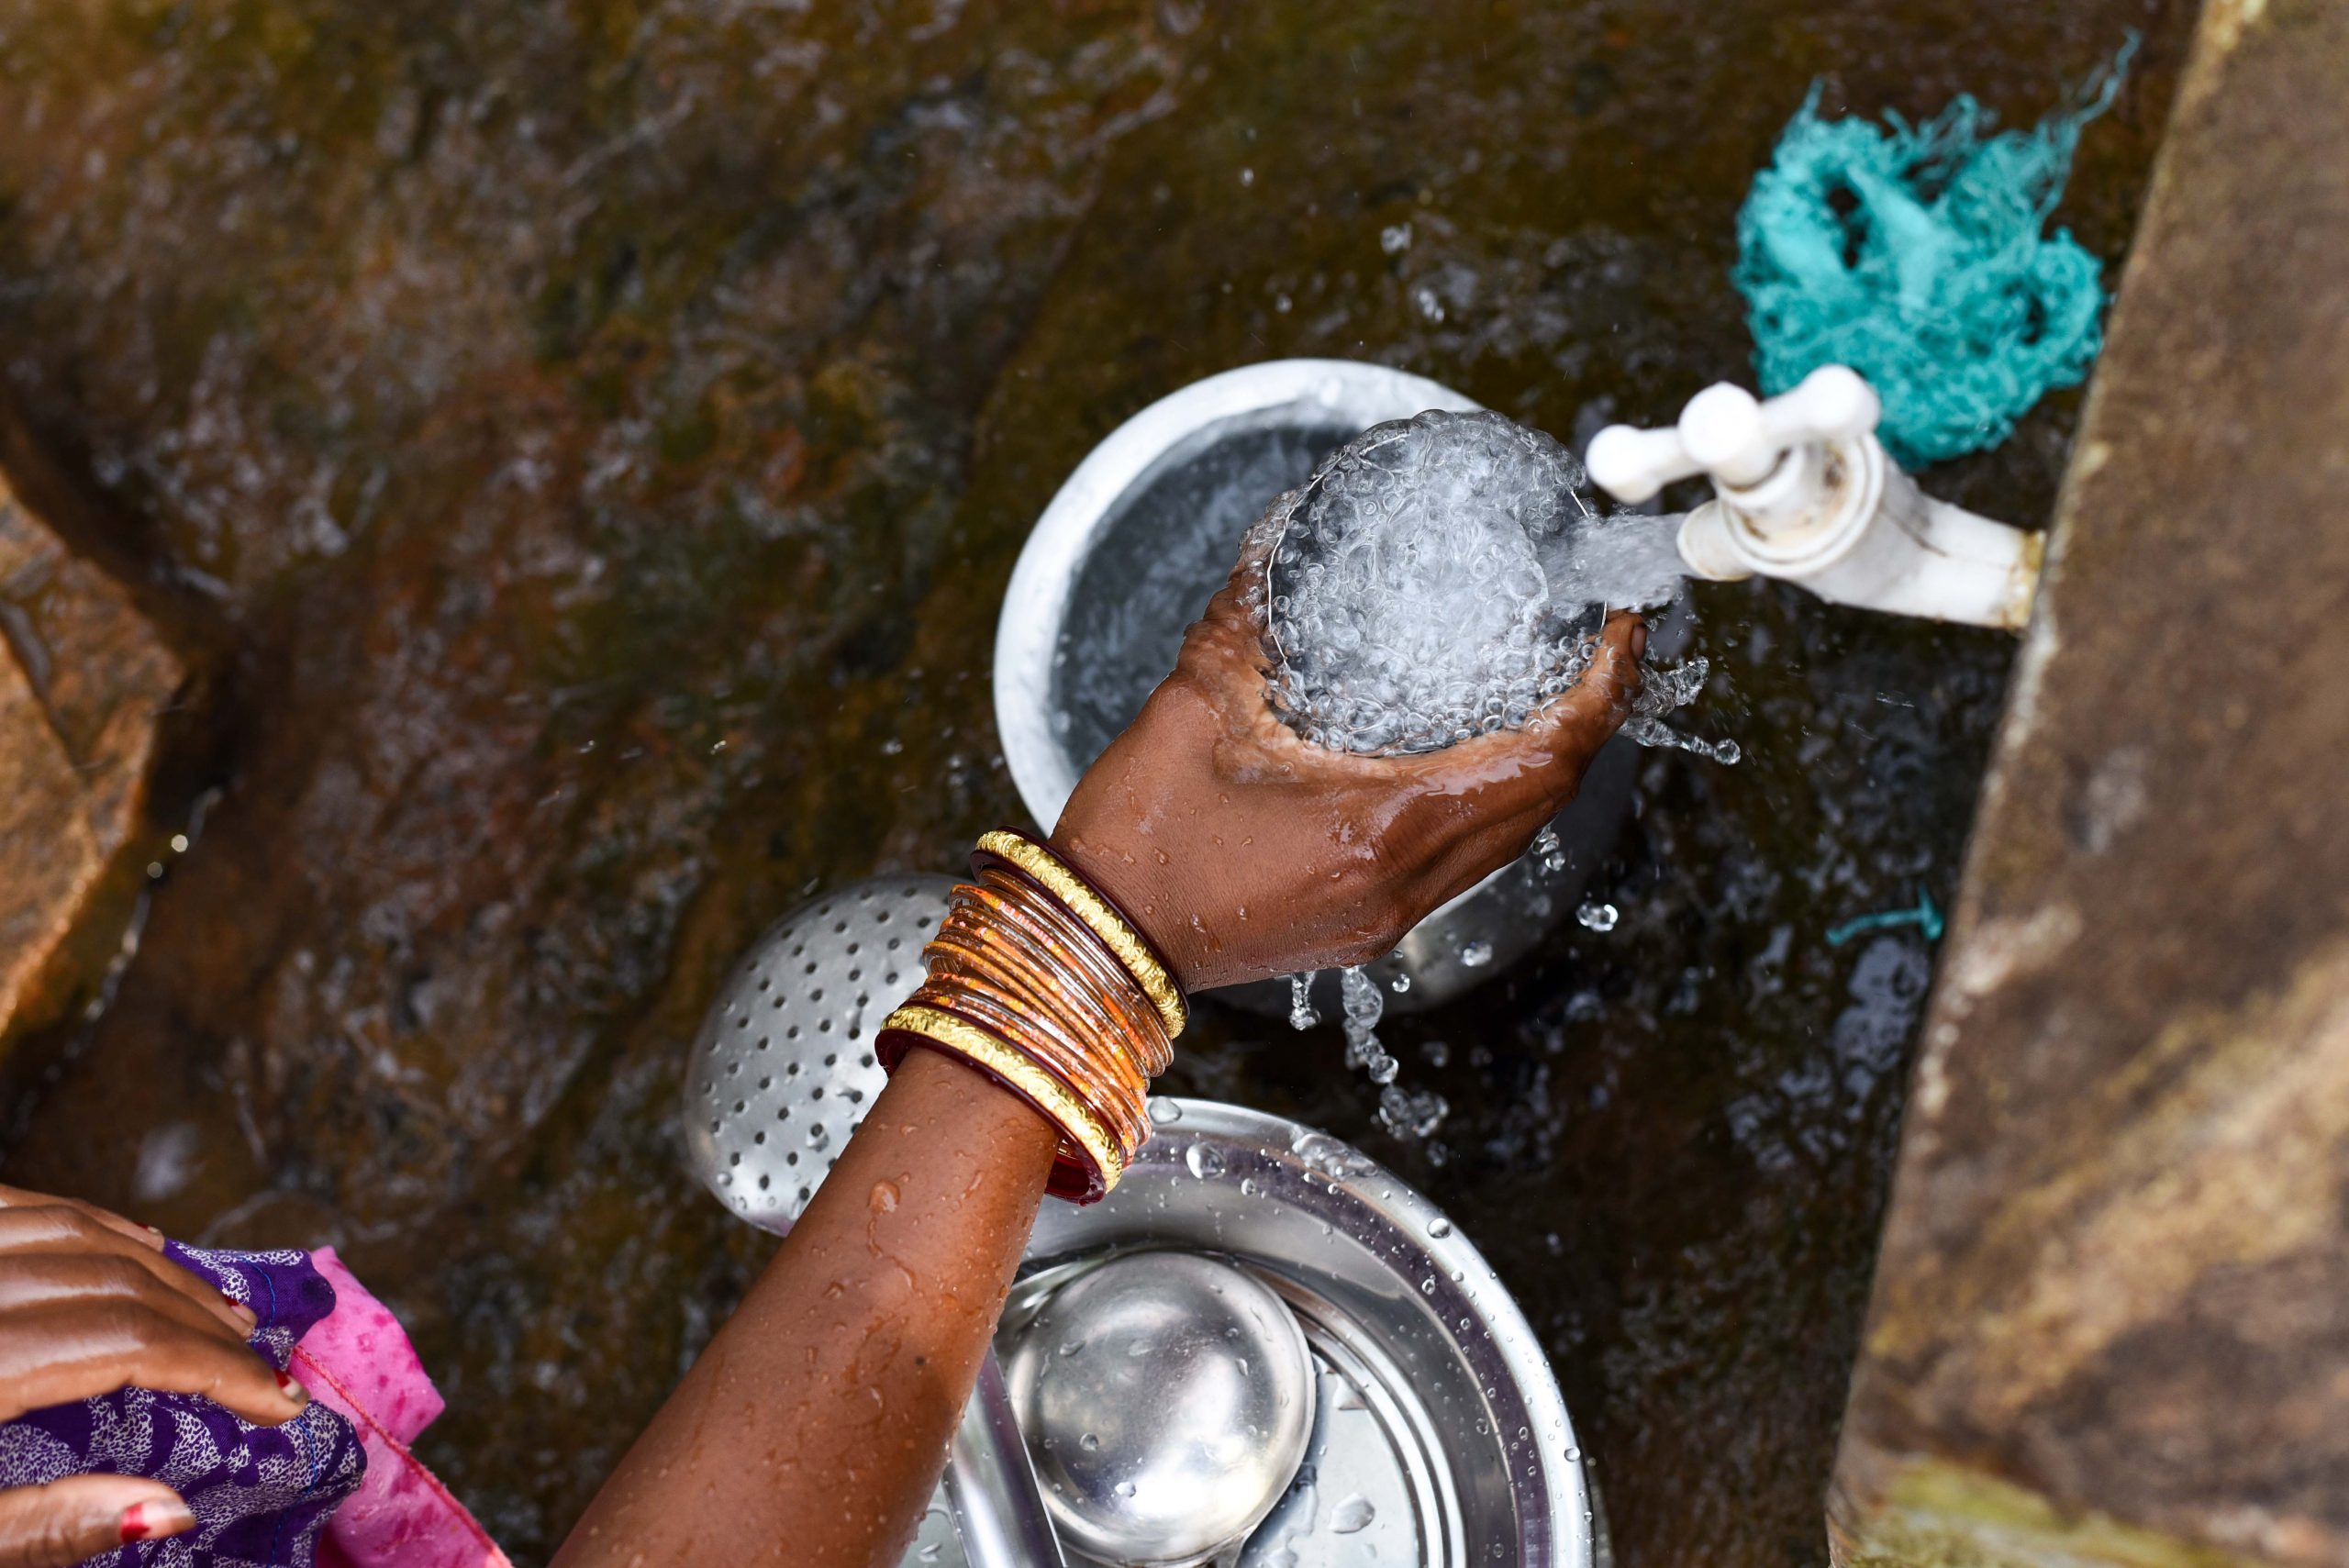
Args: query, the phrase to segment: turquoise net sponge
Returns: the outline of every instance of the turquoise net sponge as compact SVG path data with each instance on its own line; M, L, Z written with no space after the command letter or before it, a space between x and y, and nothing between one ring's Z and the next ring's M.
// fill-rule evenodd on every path
M1860 118L1822 119L1816 83L1740 210L1735 283L1746 300L1764 392L1776 395L1823 363L1850 364L1872 383L1884 403L1879 436L1897 461L1912 467L1996 445L2047 391L2082 382L2101 345L2102 265L2063 228L2047 232L2084 126L2112 103L2137 42L2133 36L2071 103L2030 130L1995 131L1993 113L1962 95L1933 118L1914 126L1889 111L1881 126Z

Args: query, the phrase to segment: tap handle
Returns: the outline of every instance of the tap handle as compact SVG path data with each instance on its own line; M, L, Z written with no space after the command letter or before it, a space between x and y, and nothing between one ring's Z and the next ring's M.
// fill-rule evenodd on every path
M1786 450L1798 447L1871 433L1880 417L1880 401L1866 382L1848 367L1831 365L1815 370L1792 390L1765 402L1731 383L1715 384L1689 400L1675 428L1643 432L1627 426L1608 427L1593 439L1586 457L1593 481L1629 504L1648 500L1670 482L1705 473L1731 488L1754 484L1769 474Z
M1678 429L1673 426L1647 431L1626 424L1605 427L1592 439L1585 458L1592 481L1624 502L1635 505L1649 500L1672 482L1705 472L1687 452Z

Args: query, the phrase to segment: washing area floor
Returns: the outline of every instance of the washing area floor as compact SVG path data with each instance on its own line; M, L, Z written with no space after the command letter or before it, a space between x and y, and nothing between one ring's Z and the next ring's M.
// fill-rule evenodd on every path
M409 1325L451 1407L420 1450L521 1563L540 1561L773 1246L708 1201L685 1169L675 1116L685 1047L731 960L786 907L878 871L952 871L979 830L1020 817L987 695L997 606L1028 528L1073 465L1120 420L1174 388L1236 364L1297 355L1373 360L1424 374L1570 441L1613 419L1664 420L1698 386L1745 373L1751 344L1730 278L1738 202L1815 78L1828 109L1928 115L1966 91L2027 125L2138 30L2130 84L2087 136L2059 217L2118 278L2193 13L2181 0L1505 5L1149 0L748 7L707 0L518 7L256 1L204 24L129 3L0 18L0 236L15 279L0 307L25 428L81 495L74 543L129 582L196 679L164 728L150 892L135 911L137 951L85 1016L13 1042L0 1066L0 1181L86 1195L202 1241L334 1246ZM1451 1106L1426 1140L1391 1137L1337 1037L1206 1004L1163 1087L1322 1127L1391 1165L1471 1235L1542 1337L1605 1496L1620 1564L1762 1568L1824 1562L1820 1504L1862 1312L1932 942L1913 926L1828 940L1854 917L1950 899L2015 643L2004 634L1904 623L1758 583L1698 587L1692 644L1717 673L1682 725L1739 741L1741 763L1644 754L1634 816L1589 889L1620 914L1610 930L1571 923L1465 1000L1384 1028L1403 1075ZM1995 517L2045 518L2079 407L2055 395L1998 450L1928 472L1932 493Z

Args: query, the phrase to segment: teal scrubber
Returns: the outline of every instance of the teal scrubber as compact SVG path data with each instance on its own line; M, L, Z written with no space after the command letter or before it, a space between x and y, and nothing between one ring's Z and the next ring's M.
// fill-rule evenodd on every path
M1817 85L1780 138L1772 164L1758 173L1739 217L1740 257L1733 278L1748 303L1760 383L1775 395L1822 364L1849 364L1873 384L1884 404L1879 436L1895 458L1910 467L1996 445L2046 391L2083 381L2100 346L2101 265L2064 229L2042 233L2062 194L2082 127L2111 104L2136 45L2134 34L2072 105L2029 131L1992 132L1994 116L1968 95L1917 127L1888 112L1882 127L1861 119L1821 119Z

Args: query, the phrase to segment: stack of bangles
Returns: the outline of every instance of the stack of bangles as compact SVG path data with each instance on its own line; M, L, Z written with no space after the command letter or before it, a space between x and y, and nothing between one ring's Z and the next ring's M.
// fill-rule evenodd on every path
M1062 1136L1047 1193L1082 1204L1097 1201L1113 1187L1151 1130L1145 1101L1150 1082L1172 1061L1172 1042L1187 1022L1187 1001L1170 967L1139 929L1089 883L1037 841L1011 830L983 835L971 859L973 880L953 889L945 922L924 951L928 978L916 994L888 1016L874 1043L878 1061L890 1073L916 1045L960 1059L1019 1095L1059 1129Z

